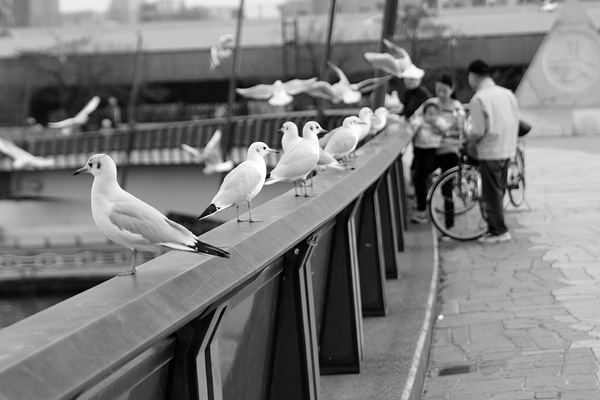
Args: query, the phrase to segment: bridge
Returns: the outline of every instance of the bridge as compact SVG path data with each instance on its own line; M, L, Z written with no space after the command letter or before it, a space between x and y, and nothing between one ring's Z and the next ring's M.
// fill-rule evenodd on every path
M116 277L0 331L0 397L4 399L100 399L104 398L209 399L322 399L321 374L360 374L364 342L363 317L385 318L390 306L385 281L401 281L400 271L416 268L414 255L402 258L407 249L406 199L401 155L410 138L403 125L393 124L373 141L363 144L353 162L356 170L319 173L314 179L314 198L295 197L289 190L256 207L253 215L265 222L254 224L237 223L233 219L203 234L202 239L226 249L233 255L228 259L173 251L141 265L136 276ZM127 173L152 163L167 168L190 168L191 161L178 150L182 142L203 146L221 120L215 120L115 133L109 137L98 134L26 140L20 144L36 155L55 157L57 166L45 176L68 173L83 164L91 153L102 151L113 155ZM229 151L234 159L252 141L261 140L278 148L277 128L283 115L237 118ZM15 173L6 159L0 161L3 176L27 178L42 172L28 171ZM332 127L353 110L325 112L323 126ZM298 123L317 117L313 112L302 112L290 117ZM169 191L170 198L180 197L178 192ZM422 237L431 239L431 231Z

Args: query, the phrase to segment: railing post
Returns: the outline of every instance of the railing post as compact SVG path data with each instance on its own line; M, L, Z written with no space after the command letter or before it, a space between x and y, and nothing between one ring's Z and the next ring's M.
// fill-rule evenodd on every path
M361 288L362 309L364 316L384 316L386 312L385 283L385 259L382 246L382 226L379 202L379 188L382 183L381 179L364 192L360 215L360 225L358 237L358 253Z
M356 243L356 231L354 220L360 201L360 196L337 216L330 254L330 267L321 322L321 328L319 352L319 363L322 374L351 373L360 373L360 361L362 357L362 316L358 275L358 257Z
M314 309L312 305L312 291L311 282L306 280L310 275L306 265L312 253L313 248L316 243L312 241L303 241L285 256L284 269L279 302L280 306L275 337L275 344L270 395L270 399L303 400L317 400L319 395L319 367L316 355L317 342L314 321Z
M212 398L216 389L220 392L220 381L216 386L213 378L212 371L210 346L216 335L226 307L219 307L206 315L198 318L182 328L175 334L177 338L173 376L170 398L180 400L196 400L200 398Z
M382 239L381 244L383 248L386 276L387 279L398 279L398 270L396 257L397 233L395 211L393 203L394 201L391 191L392 184L391 179L391 168L381 176L378 195L380 216L381 214Z

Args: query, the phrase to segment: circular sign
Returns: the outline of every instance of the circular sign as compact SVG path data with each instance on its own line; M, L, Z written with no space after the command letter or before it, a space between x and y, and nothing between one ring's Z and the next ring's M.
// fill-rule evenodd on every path
M591 33L575 29L557 31L545 47L542 59L543 70L550 83L558 89L569 92L579 92L587 90L600 79L600 41Z

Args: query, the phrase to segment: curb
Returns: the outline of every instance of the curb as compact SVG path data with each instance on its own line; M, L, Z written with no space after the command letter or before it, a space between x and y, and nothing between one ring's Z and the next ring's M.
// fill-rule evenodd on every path
M437 238L437 234L432 226L433 244L433 268L432 275L424 320L421 329L414 354L412 360L408 378L400 400L419 400L422 394L429 356L429 351L431 343L436 312L437 295L439 284L439 247Z

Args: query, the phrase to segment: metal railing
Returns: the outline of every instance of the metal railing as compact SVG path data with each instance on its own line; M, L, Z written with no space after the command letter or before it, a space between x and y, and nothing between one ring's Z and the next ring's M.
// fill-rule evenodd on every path
M141 265L137 275L112 279L0 331L0 398L13 400L134 398L145 399L319 399L319 374L359 373L362 356L362 316L386 314L385 279L398 278L396 252L402 251L406 212L401 154L410 136L395 125L375 143L367 143L353 161L355 171L326 171L314 177L314 197L295 197L291 190L252 211L255 217L264 222L252 224L230 221L202 235L202 239L230 251L230 259L173 251Z
M148 125L141 125L134 128L122 128L105 131L76 133L69 136L37 136L15 141L16 145L36 156L53 158L55 162L55 169L73 168L83 165L91 155L102 152L110 155L118 165L128 164L133 165L159 165L200 163L194 157L180 148L183 143L198 148L204 147L217 129L222 129L227 122L223 117L189 122ZM308 121L317 118L317 111L304 111L300 112L232 117L232 126L228 149L228 158L237 163L244 160L248 146L255 141L262 141L276 148L280 146L282 134L277 132L285 121L290 120L301 126ZM357 115L358 109L341 109L339 110L327 110L320 122L325 129L331 129L341 125L342 119L349 115ZM12 159L0 153L0 171L12 171ZM274 163L277 159L270 159L270 164Z

